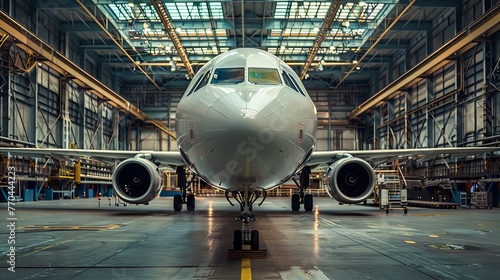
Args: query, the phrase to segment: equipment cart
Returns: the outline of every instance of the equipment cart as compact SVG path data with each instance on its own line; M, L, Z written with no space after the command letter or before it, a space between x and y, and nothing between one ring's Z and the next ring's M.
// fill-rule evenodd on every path
M393 178L387 177L383 179L383 183L379 185L380 195L380 202L379 207L387 212L385 213L388 214L390 209L403 209L404 214L407 214L408 209L407 206L408 205L407 198L407 189L402 188L398 177L396 176Z
M492 209L492 193L490 192L474 192L472 193L471 194L471 206L478 208Z

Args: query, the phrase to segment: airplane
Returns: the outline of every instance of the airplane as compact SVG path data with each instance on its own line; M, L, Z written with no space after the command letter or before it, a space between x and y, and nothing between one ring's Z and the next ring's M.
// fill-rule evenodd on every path
M160 164L176 167L181 194L174 196L173 205L175 211L181 211L184 203L190 211L195 210L195 196L187 191L186 176L186 167L213 187L225 191L227 199L232 206L231 197L239 203L241 212L242 230L234 230L233 246L235 250L240 250L243 244L249 244L252 251L259 249L259 230L250 230L250 222L255 220L253 205L259 198L265 200L267 191L276 188L296 175L300 175L299 192L291 196L291 209L298 212L302 204L305 211L313 211L313 196L304 192L308 186L311 169L322 164L328 165L325 175L325 187L330 197L343 204L353 204L363 202L372 194L376 179L373 169L366 159L383 161L403 156L458 155L466 156L497 151L496 147L436 148L354 151L315 151L317 122L316 107L296 73L284 62L274 55L259 49L239 48L218 55L203 66L192 79L177 107L176 132L179 151L131 151L41 148L0 148L2 153L32 157L50 155L105 158L122 160L114 170L112 177L113 192L122 200L131 204L147 204L157 196L161 188Z

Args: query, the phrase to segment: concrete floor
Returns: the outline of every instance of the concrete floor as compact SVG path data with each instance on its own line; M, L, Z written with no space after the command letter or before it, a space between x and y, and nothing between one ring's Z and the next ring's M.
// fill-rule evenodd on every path
M172 198L159 198L147 206L108 206L106 197L98 208L96 199L66 200L16 203L15 254L15 273L8 271L9 234L7 204L1 204L0 218L3 222L0 231L0 279L243 279L251 274L254 279L497 279L500 274L500 209L439 209L409 208L408 216L396 209L388 215L376 207L339 205L328 198L315 198L316 211L309 213L291 213L289 198L270 198L260 207L254 207L258 219L251 227L260 230L261 247L268 250L268 259L252 259L247 269L248 260L227 259L227 250L232 248L233 231L242 225L234 219L239 213L238 208L230 206L224 198L199 197L196 202L197 212L172 212Z

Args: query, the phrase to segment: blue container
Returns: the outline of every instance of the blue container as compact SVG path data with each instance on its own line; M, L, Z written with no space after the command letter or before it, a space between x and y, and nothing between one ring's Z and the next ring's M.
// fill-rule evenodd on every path
M93 189L87 189L87 198L93 198L94 194L93 193Z
M32 189L27 189L23 190L23 198L25 202L35 201L34 200L34 190Z
M44 190L45 198L45 200L53 200L54 198L54 193L52 188L48 188Z
M172 197L177 194L181 194L182 193L177 190L168 190L162 189L160 193L160 197Z
M107 191L107 197L112 197L113 195L113 188L108 188Z

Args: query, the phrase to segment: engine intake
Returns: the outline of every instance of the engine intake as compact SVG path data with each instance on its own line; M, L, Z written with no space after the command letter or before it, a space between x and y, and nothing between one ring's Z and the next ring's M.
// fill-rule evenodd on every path
M365 201L370 196L374 189L376 177L371 166L365 161L359 158L342 158L331 164L325 173L326 186L329 194L332 198L342 203L351 204L359 203Z
M152 162L146 159L140 158L131 158L121 162L114 171L112 180L113 182L113 188L117 196L125 202L133 204L144 204L154 199L161 189L162 182L158 167Z

